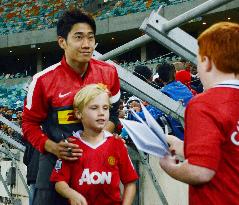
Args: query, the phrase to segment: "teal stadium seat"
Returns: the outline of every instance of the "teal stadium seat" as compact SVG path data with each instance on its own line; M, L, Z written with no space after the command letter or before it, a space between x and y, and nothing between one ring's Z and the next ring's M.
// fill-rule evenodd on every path
M2 0L0 7L0 35L4 35L12 33L21 32L29 30L38 30L52 28L56 26L57 20L62 13L65 8L69 8L73 5L79 4L79 0L61 0L41 1L31 0L33 1L19 0L11 0L10 2L7 0ZM102 20L110 17L127 15L131 13L144 12L148 10L158 9L160 5L164 6L177 4L188 0L161 0L163 1L155 0L121 0L117 1L109 2L104 8L97 11L93 14L97 20ZM90 2L89 0L83 2L84 6L88 6Z
M27 85L26 84L25 79L24 82L22 82L15 84L10 85L7 83L1 83L0 86L0 106L6 106L9 108L15 109L23 106L24 100L26 96L26 93L23 88Z

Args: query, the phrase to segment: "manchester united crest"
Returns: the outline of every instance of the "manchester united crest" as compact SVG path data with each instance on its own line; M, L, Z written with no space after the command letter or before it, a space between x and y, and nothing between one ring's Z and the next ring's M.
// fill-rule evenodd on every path
M108 160L109 165L114 166L116 162L116 160L114 156L110 156L109 155Z

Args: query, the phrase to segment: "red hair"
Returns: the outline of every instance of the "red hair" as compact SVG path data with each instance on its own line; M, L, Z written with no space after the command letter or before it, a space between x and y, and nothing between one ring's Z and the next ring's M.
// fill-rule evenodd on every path
M212 60L218 70L227 73L232 73L239 74L239 24L235 23L225 22L220 22L210 27L206 30L198 37L199 53L200 57L207 56L211 60Z

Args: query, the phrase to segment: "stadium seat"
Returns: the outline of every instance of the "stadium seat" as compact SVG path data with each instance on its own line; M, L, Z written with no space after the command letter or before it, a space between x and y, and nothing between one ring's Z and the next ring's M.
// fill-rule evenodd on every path
M15 109L23 106L24 100L26 96L26 93L23 88L26 86L26 80L27 79L23 78L19 81L18 79L18 83L14 83L14 79L11 83L3 81L2 79L3 82L0 83L0 106L7 106L8 108Z

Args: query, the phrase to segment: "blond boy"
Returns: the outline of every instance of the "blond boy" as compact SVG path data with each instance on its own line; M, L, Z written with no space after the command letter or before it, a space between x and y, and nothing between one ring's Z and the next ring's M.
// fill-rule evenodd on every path
M81 89L74 97L74 104L73 104L76 117L80 120L85 130L76 132L72 138L75 139L75 143L83 150L83 156L76 161L72 162L62 160L58 160L50 180L56 182L55 187L57 192L64 197L68 199L71 205L122 205L131 205L135 195L136 187L134 182L138 179L138 176L129 157L127 150L122 140L116 138L109 132L104 129L109 119L110 97L110 93L104 84L90 84ZM123 198L121 200L119 184L121 180L124 186ZM70 150L68 155L71 155Z

